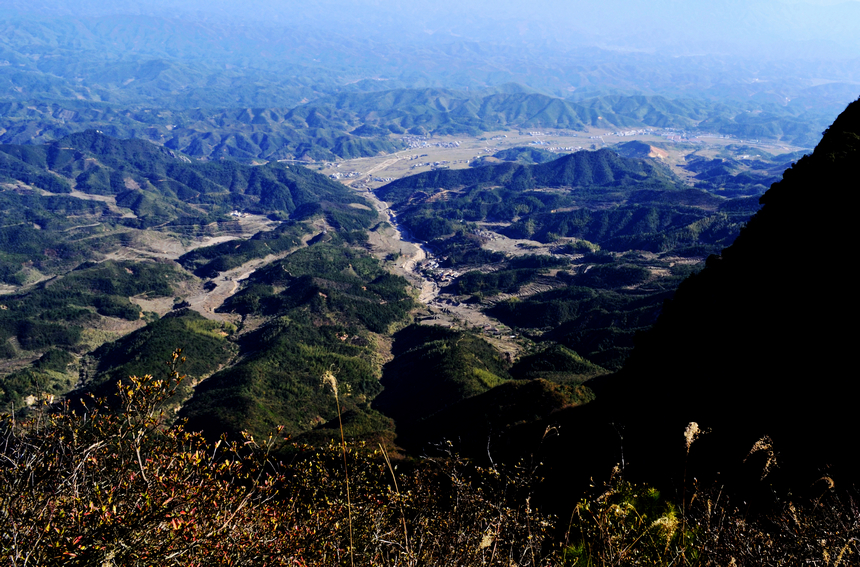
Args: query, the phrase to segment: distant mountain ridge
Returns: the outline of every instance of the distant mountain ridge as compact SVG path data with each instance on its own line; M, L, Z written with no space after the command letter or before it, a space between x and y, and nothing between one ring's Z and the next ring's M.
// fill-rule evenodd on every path
M46 143L90 127L116 138L142 138L198 158L218 159L226 157L244 161L256 159L344 159L395 152L404 146L398 136L479 135L484 132L512 129L560 129L572 134L589 126L604 128L666 128L727 134L742 138L766 138L811 147L825 123L807 109L766 104L724 103L687 99L671 100L661 96L602 96L567 100L538 93L517 85L503 85L497 88L474 92L435 88L398 89L366 93L348 92L330 96L315 95L313 101L293 107L258 106L170 108L136 105L129 107L112 102L61 100L60 92L49 99L0 102L0 143ZM177 71L175 78L161 76L170 65L153 65L154 82L160 84L178 80L185 75ZM141 69L136 69L123 81L133 85Z

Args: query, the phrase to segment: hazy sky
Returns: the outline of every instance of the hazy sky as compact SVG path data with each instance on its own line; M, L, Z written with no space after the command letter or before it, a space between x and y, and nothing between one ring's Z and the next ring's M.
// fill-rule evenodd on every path
M206 85L238 79L261 87L242 101L259 106L289 106L339 89L357 91L434 87L475 90L514 82L553 96L592 96L593 92L636 93L775 101L807 100L804 109L830 104L842 107L860 92L860 0L459 0L85 0L0 0L0 76L16 89L20 82L15 73L33 73L21 81L34 85L45 83L51 96L100 96L98 89L108 84L108 95L160 101L177 85L195 85L186 104L211 104Z
M432 1L398 0L111 0L1 0L0 11L14 9L58 15L85 17L92 14L127 13L219 21L234 24L250 23L283 26L325 28L354 37L399 41L435 39L450 37L487 42L543 41L571 45L593 44L624 49L664 50L683 53L757 50L775 53L794 43L804 45L803 52L812 55L842 53L847 57L860 57L860 0L603 0L436 0Z
M569 0L240 0L0 0L0 16L14 11L36 13L44 17L90 18L119 14L145 15L223 26L265 26L289 30L322 30L341 36L378 42L407 44L471 41L492 45L538 45L560 49L587 46L678 55L728 54L762 58L860 58L860 0Z

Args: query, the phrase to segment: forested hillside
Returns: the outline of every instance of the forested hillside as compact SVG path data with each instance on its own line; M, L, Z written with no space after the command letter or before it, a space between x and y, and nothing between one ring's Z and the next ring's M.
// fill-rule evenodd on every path
M112 137L145 139L195 158L228 159L243 161L285 159L324 160L347 159L403 150L408 136L478 136L488 131L558 129L576 137L587 127L606 129L630 129L645 128L721 134L742 139L776 140L811 148L823 123L806 112L773 105L760 106L737 102L715 103L692 99L673 100L660 96L602 96L585 99L567 100L536 92L516 84L475 93L442 89L403 89L322 97L294 107L244 106L225 108L209 105L187 107L183 106L119 105L108 101L48 100L0 101L0 142L8 144L48 143L88 129L97 129Z
M347 232L370 226L377 216L364 200L340 184L297 165L271 164L253 167L227 161L203 163L145 141L114 139L92 130L46 145L0 145L0 199L5 203L0 216L0 281L8 287L2 301L2 357L6 361L1 395L3 408L26 408L40 393L63 394L76 387L112 393L117 378L149 370L180 344L194 360L191 373L198 378L207 376L234 358L237 348L228 338L237 328L225 318L203 319L195 312L182 311L193 296L206 302L206 294L234 285L222 274L273 255L285 255L305 245L304 241L324 227ZM196 240L222 242L181 253Z
M82 260L97 258L132 238L131 232L122 233L121 227L136 229L158 228L191 235L204 233L211 224L230 222L229 212L239 209L246 213L270 215L280 219L306 220L322 213L332 224L350 229L369 226L375 215L366 215L349 204L362 204L364 200L337 183L297 165L290 166L274 162L257 168L230 161L200 163L161 146L138 140L119 141L91 130L44 146L0 145L0 180L3 184L2 239L10 243L0 254L0 268L6 283L24 283L27 267L48 274L73 267Z

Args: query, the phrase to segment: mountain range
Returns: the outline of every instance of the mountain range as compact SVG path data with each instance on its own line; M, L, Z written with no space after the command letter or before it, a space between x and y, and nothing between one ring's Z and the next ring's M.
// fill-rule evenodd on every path
M606 150L578 153L540 164L505 163L454 171L439 170L397 181L377 191L410 224L433 210L449 223L440 233L424 235L435 248L457 251L451 262L496 262L495 273L464 273L454 286L461 293L491 296L494 287L512 293L538 280L554 289L489 305L487 311L522 328L538 348L513 365L474 329L433 330L409 325L416 304L404 279L390 275L373 255L368 232L386 230L369 203L341 185L297 165L247 166L228 161L200 162L165 147L138 140L119 141L92 130L47 145L2 145L3 200L4 279L20 290L4 296L2 308L3 357L18 366L2 380L4 401L19 407L39 391L109 393L116 380L156 364L170 343L182 342L193 360L194 387L183 390L180 415L211 435L248 429L260 434L278 424L319 443L334 436L332 400L316 387L319 375L334 368L353 394L345 403L349 436L399 441L415 451L478 415L485 415L500 457L515 454L536 429L562 423L564 430L595 432L579 454L593 464L616 458L620 450L633 475L666 479L682 456L670 439L692 421L713 431L702 445L710 454L689 465L705 479L719 462L749 477L743 453L766 433L781 448L784 469L773 480L789 486L820 473L855 479L854 465L838 451L850 441L850 402L856 393L842 355L849 347L844 323L854 316L837 290L849 288L845 263L850 211L831 205L849 183L857 151L858 103L852 104L827 131L813 154L801 159L760 199L764 206L723 253L711 256L702 272L687 279L663 309L659 306L689 269L663 281L650 274L670 270L681 249L675 242L644 257L642 240L680 228L708 235L704 214L754 211L746 199L730 200L684 186L664 168ZM231 229L233 209L269 216L269 227L232 244L218 243L166 259L117 259L116 252L139 245L145 229L168 235L199 236ZM562 238L554 260L489 256L468 224L484 219L534 225L548 243ZM212 284L226 271L266 259L217 309L222 318L203 319L181 298L192 288ZM640 210L645 215L624 234L571 233L539 226L555 216L578 220L570 227L622 226L608 216ZM419 363L433 378L415 382L405 369ZM460 192L483 206L471 213L457 204ZM578 210L550 212L565 199L579 199ZM419 399L423 410L401 415L403 402ZM462 432L463 451L477 450L482 443ZM730 231L714 231L712 245L730 241ZM141 308L159 301L170 305L159 313ZM544 313L540 329L529 328L531 318ZM530 207L503 213L519 199ZM567 464L547 458L559 475Z
M296 107L174 108L118 105L110 102L37 100L0 102L0 142L14 144L51 142L86 129L97 129L113 137L146 139L195 158L218 159L225 157L246 162L256 159L344 159L388 153L404 148L403 136L477 135L498 130L560 129L574 135L588 126L608 129L665 128L733 136L742 139L769 139L811 148L828 119L827 113L770 104L720 103L689 99L670 99L660 96L608 96L570 100L544 95L516 85L507 85L482 94L442 89L406 89L368 93L349 93L325 97Z

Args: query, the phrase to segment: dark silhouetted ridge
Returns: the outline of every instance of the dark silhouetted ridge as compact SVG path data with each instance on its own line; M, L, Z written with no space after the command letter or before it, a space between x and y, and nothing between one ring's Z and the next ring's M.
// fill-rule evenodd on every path
M771 435L783 463L780 473L786 481L815 480L827 467L856 481L860 476L856 452L854 416L860 391L852 357L858 317L855 276L850 267L856 242L854 197L860 160L860 103L853 102L828 129L813 154L800 159L760 200L764 205L721 256L710 256L705 270L683 282L651 331L642 336L622 372L595 385L599 398L610 404L618 419L627 424L626 442L631 464L640 471L675 470L684 453L682 431L690 420L714 429L701 447L723 471L741 462L758 437Z

